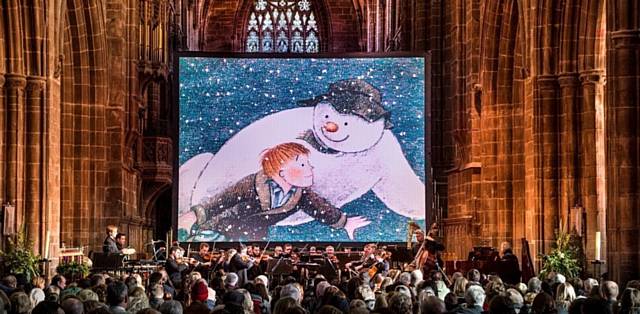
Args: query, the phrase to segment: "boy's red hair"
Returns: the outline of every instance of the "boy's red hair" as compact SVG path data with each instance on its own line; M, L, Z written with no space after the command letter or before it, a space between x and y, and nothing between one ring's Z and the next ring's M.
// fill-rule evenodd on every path
M277 145L264 151L262 154L262 158L261 162L263 171L267 176L272 177L277 176L283 164L299 155L309 155L309 150L301 144L289 142Z

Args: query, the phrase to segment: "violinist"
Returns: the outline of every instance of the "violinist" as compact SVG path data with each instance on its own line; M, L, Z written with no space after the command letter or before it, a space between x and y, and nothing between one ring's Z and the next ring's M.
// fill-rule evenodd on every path
M345 264L345 268L351 269L351 267L355 267L353 269L358 272L366 271L377 262L375 255L377 248L376 244L371 243L364 246L363 250L363 254L362 258L358 261L350 262Z
M327 258L331 263L336 264L339 262L337 257L335 254L335 250L333 246L327 246L325 249L325 254Z
M275 246L274 251L273 258L277 259L282 258L283 258L282 253L283 255L283 248L280 246Z
M253 266L253 261L248 258L244 249L240 252L234 249L230 249L228 252L227 262L228 260L228 272L237 272L242 270L247 269ZM244 250L244 255L243 253Z
M209 270L212 264L212 260L214 259L213 253L209 253L209 245L206 243L201 243L199 249L198 253L193 258L194 265L196 271L200 272L204 278L208 278Z
M180 287L182 282L182 274L188 272L190 267L189 260L182 257L184 252L182 248L178 246L172 246L169 250L169 255L165 263L165 268L174 287Z

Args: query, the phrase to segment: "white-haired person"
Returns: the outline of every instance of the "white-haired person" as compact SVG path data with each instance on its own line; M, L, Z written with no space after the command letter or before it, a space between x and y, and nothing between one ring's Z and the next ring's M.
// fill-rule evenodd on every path
M475 285L471 285L465 293L465 300L466 302L464 306L460 308L457 313L472 314L478 314L483 313L483 308L486 296L484 289L480 286Z

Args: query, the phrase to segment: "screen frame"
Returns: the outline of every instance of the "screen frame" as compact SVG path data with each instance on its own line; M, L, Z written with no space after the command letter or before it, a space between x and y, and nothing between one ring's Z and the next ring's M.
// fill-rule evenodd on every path
M225 52L180 51L173 55L173 70L171 83L173 88L172 102L171 136L173 143L173 172L171 218L171 237L177 241L178 237L178 210L179 162L180 98L179 87L180 59L194 57L207 58L292 59L320 59L343 58L367 58L371 59L380 58L424 58L424 69L425 79L423 116L425 120L424 124L425 144L424 150L425 166L425 229L433 223L435 211L433 200L434 188L432 175L431 128L432 115L431 106L431 52L396 52L374 53L319 53L315 54L291 53L247 53ZM319 246L330 245L335 245L337 242L315 241L289 241L285 243L298 244L312 243ZM371 242L351 241L341 242L343 248L358 247ZM238 241L215 242L217 248L227 248L237 245ZM282 244L286 242L266 241L249 241L249 243L264 246L267 242L273 246ZM396 245L406 243L406 241L381 241L377 244ZM188 244L199 245L200 242L187 242Z

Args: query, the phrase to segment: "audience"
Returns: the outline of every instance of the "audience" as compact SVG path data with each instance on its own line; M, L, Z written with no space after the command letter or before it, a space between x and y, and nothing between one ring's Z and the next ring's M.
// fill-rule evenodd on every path
M54 276L48 285L41 276L29 282L18 280L12 275L5 275L0 282L0 313L56 313L79 314L85 313L144 314L220 313L225 314L426 314L456 313L479 314L640 314L640 281L632 280L622 289L613 281L598 282L594 279L570 278L554 272L542 280L535 276L525 283L507 284L499 277L472 269L465 274L456 272L451 278L452 285L446 285L440 272L423 275L420 271L390 273L385 275L344 277L329 281L320 275L302 284L292 277L272 278L264 275L245 277L239 282L238 274L221 271L213 273L209 281L198 272L184 274L183 286L176 289L162 270L143 278L137 274L115 276L104 274L92 274L86 278L70 280L61 275Z

